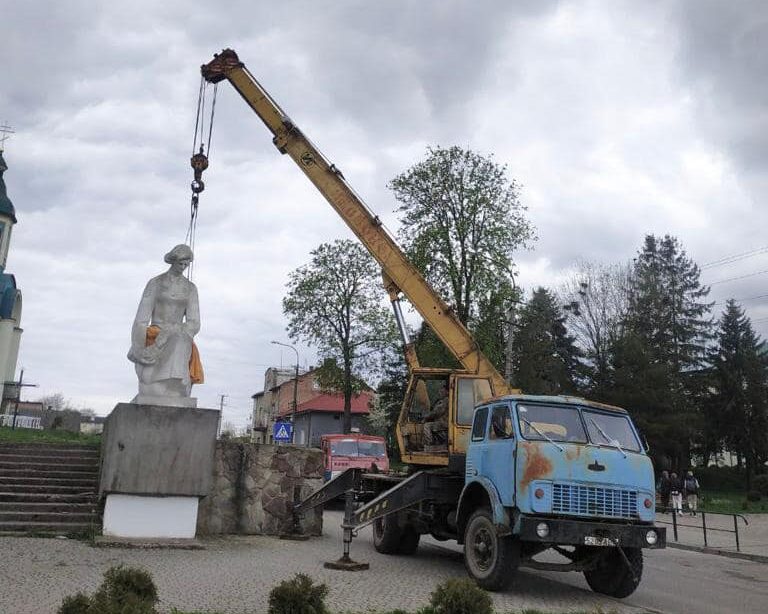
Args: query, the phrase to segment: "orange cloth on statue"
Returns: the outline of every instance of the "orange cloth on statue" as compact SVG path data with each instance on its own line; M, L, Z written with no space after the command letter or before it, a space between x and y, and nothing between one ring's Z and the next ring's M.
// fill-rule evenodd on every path
M189 367L190 379L193 384L200 384L204 383L204 373L198 349L194 341L192 341L191 352L189 363ZM155 325L151 325L147 328L145 346L150 346L154 344L156 337L159 335L161 328Z

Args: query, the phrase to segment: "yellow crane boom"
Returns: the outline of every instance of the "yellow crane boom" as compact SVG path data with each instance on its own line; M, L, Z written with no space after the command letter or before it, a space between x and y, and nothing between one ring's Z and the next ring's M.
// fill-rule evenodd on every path
M377 216L373 214L349 185L338 168L327 160L323 155L290 119L247 69L233 50L227 49L215 56L211 62L202 66L201 71L205 80L214 84L227 79L273 134L273 142L281 153L288 154L327 200L380 265L391 297L395 299L399 291L403 293L448 349L468 372L488 378L495 395L505 394L510 391L508 384L490 361L480 350L472 336L447 304L442 300L408 259L386 230ZM403 324L400 319L401 333Z

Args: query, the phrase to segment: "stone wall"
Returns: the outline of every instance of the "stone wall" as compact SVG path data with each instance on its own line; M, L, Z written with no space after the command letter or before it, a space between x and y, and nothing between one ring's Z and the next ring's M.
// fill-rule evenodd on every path
M208 496L201 500L198 515L198 535L227 534L258 534L275 535L288 531L292 525L292 506L296 489L301 500L323 485L323 460L320 450L299 447L217 441L213 466L213 486ZM318 536L322 530L322 510L318 508L305 514L301 522L302 532Z

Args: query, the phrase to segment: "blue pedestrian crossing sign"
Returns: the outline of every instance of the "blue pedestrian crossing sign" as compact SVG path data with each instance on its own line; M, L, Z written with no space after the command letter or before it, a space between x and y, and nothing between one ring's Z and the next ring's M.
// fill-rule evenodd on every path
M293 424L289 422L277 421L273 427L273 440L277 442L291 442L293 433Z

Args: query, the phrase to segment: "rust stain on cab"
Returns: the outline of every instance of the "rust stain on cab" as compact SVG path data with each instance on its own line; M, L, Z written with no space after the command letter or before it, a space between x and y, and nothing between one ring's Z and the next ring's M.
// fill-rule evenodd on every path
M545 477L552 472L553 467L551 462L546 456L541 453L539 444L531 443L526 443L522 445L524 446L526 458L521 483L521 489L526 489L531 481Z

